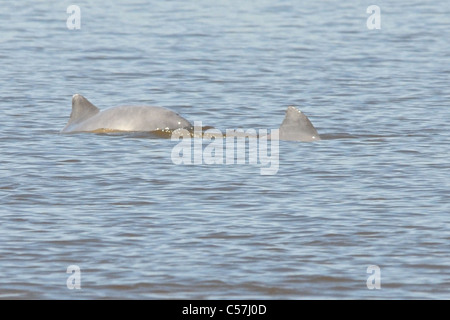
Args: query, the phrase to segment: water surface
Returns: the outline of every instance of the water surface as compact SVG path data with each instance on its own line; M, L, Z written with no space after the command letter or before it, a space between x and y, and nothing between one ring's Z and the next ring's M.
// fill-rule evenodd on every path
M380 30L367 30L367 1L300 3L286 1L166 2L117 1L107 4L81 0L81 30L67 30L67 3L21 1L4 4L0 16L0 201L0 298L37 299L87 299L98 298L163 299L184 298L212 299L288 299L329 298L450 299L449 164L450 138L448 129L450 88L449 8L446 1L425 2L415 1L380 2L382 24ZM169 107L191 120L221 128L278 128L288 105L297 105L327 139L316 143L279 142L280 163L277 175L260 175L259 165L173 165L170 155L175 142L144 135L86 134L60 135L70 115L72 94L81 93L101 109L122 104L148 104ZM81 270L81 290L69 290L66 285L68 265L78 265ZM381 267L381 289L369 290L366 285L368 265Z

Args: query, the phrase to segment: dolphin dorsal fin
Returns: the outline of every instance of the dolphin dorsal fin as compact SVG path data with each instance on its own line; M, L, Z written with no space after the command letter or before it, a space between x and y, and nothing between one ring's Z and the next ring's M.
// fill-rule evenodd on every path
M289 106L286 111L285 117L280 127L280 131L279 132L281 140L302 141L313 141L320 140L320 137L317 131L312 124L308 117L294 106Z
M72 111L68 125L81 122L95 115L101 111L90 102L86 98L79 94L74 94L72 98Z

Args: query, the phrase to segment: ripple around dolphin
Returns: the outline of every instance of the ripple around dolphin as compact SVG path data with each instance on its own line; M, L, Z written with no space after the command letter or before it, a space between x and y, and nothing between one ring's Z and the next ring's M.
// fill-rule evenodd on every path
M125 131L106 129L98 129L91 132L98 135L111 136L121 136L125 138L159 139L170 139L173 133L179 130L165 130L143 131ZM374 138L377 139L396 137L396 135L358 135L346 133L326 133L320 135L321 140L355 139L363 138L372 139ZM211 126L203 126L201 132L202 130L202 135L199 135L194 132L194 128L187 128L188 135L183 137L202 138L212 138L206 131L210 129L217 129ZM225 130L218 129L222 133L223 137L226 138L226 134ZM243 133L243 136L250 137L244 133ZM52 133L60 133L58 132L52 131Z
M320 134L321 140L327 140L344 139L354 139L359 137L357 136L346 133L326 133L324 134Z

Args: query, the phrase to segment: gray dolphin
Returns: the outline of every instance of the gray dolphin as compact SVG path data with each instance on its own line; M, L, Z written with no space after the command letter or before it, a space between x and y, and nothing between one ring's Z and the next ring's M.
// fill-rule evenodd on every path
M72 112L69 120L67 124L61 131L62 133L85 132L155 132L162 131L169 132L178 129L185 129L192 130L192 124L187 120L175 112L162 107L150 106L121 106L109 108L101 111L84 97L78 93L72 96ZM279 137L282 140L295 141L303 141L307 142L320 140L320 136L306 115L293 106L289 106L286 111L286 115L279 129Z
M280 140L295 141L299 141L308 142L321 140L320 136L315 128L312 124L308 117L294 106L289 106L286 111L285 117L280 127L279 132L279 136Z
M76 132L91 132L126 131L146 131L171 130L191 127L191 123L173 111L162 107L150 106L121 106L109 108L101 111L80 94L75 94L72 98L72 112L68 123L61 132L65 133Z

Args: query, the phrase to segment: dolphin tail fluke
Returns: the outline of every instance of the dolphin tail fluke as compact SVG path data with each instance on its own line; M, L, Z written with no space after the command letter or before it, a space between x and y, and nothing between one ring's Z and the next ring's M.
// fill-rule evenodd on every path
M86 98L79 94L74 94L72 98L72 112L68 123L62 131L63 132L67 131L69 127L73 125L81 122L86 120L86 119L90 118L100 112L100 110L90 102Z
M285 117L280 127L279 132L279 136L281 140L296 141L303 141L307 142L320 140L320 137L317 131L312 124L308 117L295 107L293 106L289 106L286 111Z

